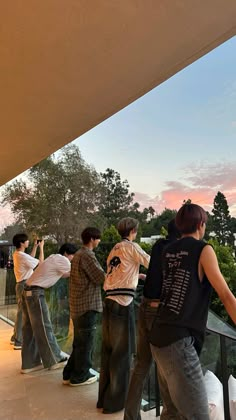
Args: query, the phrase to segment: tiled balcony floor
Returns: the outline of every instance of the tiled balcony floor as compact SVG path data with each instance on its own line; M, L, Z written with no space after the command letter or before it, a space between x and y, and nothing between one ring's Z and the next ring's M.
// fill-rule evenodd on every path
M110 415L103 415L101 411L96 409L96 403L98 388L98 383L81 387L74 388L63 385L61 381L62 375L61 370L49 371L41 371L30 374L24 375L20 373L21 359L21 355L19 350L13 350L13 348L9 343L12 332L12 327L0 320L0 370L1 374L0 379L0 420L95 420L105 418L112 420L122 420L123 416L122 412ZM155 420L155 409L150 412L142 413L142 420Z

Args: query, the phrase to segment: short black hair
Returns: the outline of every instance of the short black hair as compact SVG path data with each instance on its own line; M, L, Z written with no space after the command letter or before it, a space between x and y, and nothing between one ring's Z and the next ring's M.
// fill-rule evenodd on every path
M83 244L86 245L90 242L91 239L99 239L101 238L101 234L100 230L94 227L87 227L82 231L81 236Z
M168 224L167 228L168 232L168 239L176 239L180 238L181 234L179 230L178 230L176 226L175 219L172 219Z
M15 235L14 234L13 240L13 244L16 248L20 248L22 243L26 242L28 239L28 235L25 233L20 233Z
M78 248L75 244L70 243L66 243L64 244L60 247L60 248L58 252L59 254L64 255L66 253L68 255L73 255L77 252Z

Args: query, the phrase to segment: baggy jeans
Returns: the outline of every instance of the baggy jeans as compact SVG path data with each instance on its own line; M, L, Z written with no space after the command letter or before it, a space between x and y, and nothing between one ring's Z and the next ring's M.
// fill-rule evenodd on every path
M48 307L45 298L44 289L36 286L28 287L26 285L23 295L22 303L23 321L22 331L23 335L22 354L22 369L28 369L38 365L42 362L44 367L48 368L55 364L61 360L61 351L53 332Z
M72 319L74 328L74 332L73 349L70 357L63 371L63 379L67 380L71 379L79 383L85 382L89 377L90 373L90 369L92 366L92 356L94 345L94 339L96 331L96 327L97 311L90 310L80 316L76 318Z
M22 342L22 296L24 289L25 281L27 280L23 280L21 281L16 283L15 289L16 293L17 311L13 335L14 339L16 345L20 345Z
M140 408L143 390L145 383L148 378L153 359L149 342L147 336L157 312L158 302L155 302L156 306L150 306L151 300L144 298L140 305L138 313L137 334L137 351L134 368L129 387L127 398L125 403L124 420L141 420Z
M161 348L151 345L152 354L157 364L158 380L163 404L163 408L160 419L163 420L181 419L190 420L209 420L209 413L207 397L203 375L198 355L194 347L194 339L190 336L177 341L167 346Z
M99 391L97 407L102 408L107 411L114 412L122 410L124 406L128 388L131 362L134 349L134 311L133 302L127 306L122 306L112 299L106 298L104 302L102 328L102 347L101 366L99 382Z

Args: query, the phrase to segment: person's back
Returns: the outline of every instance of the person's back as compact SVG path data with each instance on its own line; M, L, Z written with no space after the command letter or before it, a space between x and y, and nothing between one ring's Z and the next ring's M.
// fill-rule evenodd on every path
M138 281L139 277L139 269L140 263L147 268L149 264L150 256L142 250L140 246L133 242L136 238L138 227L138 220L128 217L120 220L117 229L122 239L122 241L115 245L108 257L107 262L107 273L104 288L106 295L104 302L103 317L102 352L100 377L99 382L99 392L97 406L99 408L103 408L103 413L110 413L122 410L124 406L129 380L130 367L132 355L134 351L134 314L133 299Z
M64 256L60 254L52 254L44 260L40 266L35 270L26 283L29 286L39 286L46 289L53 286L57 282L59 278L64 277L68 277L70 272L70 261Z
M22 358L22 367L21 372L27 374L44 368L51 369L63 368L67 358L61 354L61 350L54 335L49 312L45 296L45 290L53 285L62 277L68 278L70 274L70 263L77 249L74 244L66 243L60 247L58 254L54 254L48 257L35 271L25 283L22 303L23 307L23 335Z
M67 364L63 371L63 384L76 387L77 386L93 384L98 378L93 374L89 371L92 366L92 357L96 327L97 318L97 314L102 311L101 286L105 277L104 271L96 258L94 251L100 243L101 234L100 230L94 227L86 227L81 234L83 246L75 255L72 262L69 291L70 316L72 320L74 330L73 349Z
M226 309L234 322L236 322L236 299L230 291L220 271L215 253L211 246L202 241L205 231L207 219L207 214L200 206L191 203L183 205L177 213L175 222L182 235L181 239L175 243L170 245L165 249L163 257L163 281L161 297L156 319L153 325L150 335L151 347L158 369L158 380L163 403L163 408L160 419L175 418L184 418L188 420L209 420L208 403L202 371L198 355L202 347L206 325L208 309L212 287L216 290Z
M162 259L164 250L168 247L168 245L176 241L179 236L179 232L176 227L174 219L172 219L167 225L168 233L167 238L158 239L152 248L150 261L143 289L143 298L139 307L138 313L137 332L137 346L135 364L129 386L127 398L125 403L124 420L141 420L141 416L140 409L143 390L146 379L147 380L153 360L149 340L149 332L155 318L160 299L162 284Z
M138 244L125 239L115 245L111 251L107 259L107 273L103 287L106 292L106 296L115 300L120 304L126 306L132 301L137 285L139 273L139 268L141 264L147 267L149 261L149 257L141 248ZM122 295L122 289L128 289L126 295L124 290ZM118 290L120 290L120 295L118 291Z
M102 312L101 285L104 279L104 273L93 251L84 245L75 255L72 261L71 268L71 272L69 285L70 291L69 297L70 305L70 315L72 319L77 317L90 310L93 310L98 312Z
M165 248L163 255L163 279L161 297L161 301L156 322L156 327L158 331L155 338L152 338L152 343L161 347L168 345L175 341L189 335L189 330L195 338L197 350L199 353L203 343L205 328L212 288L205 274L199 282L198 265L200 255L206 243L191 237L185 237Z

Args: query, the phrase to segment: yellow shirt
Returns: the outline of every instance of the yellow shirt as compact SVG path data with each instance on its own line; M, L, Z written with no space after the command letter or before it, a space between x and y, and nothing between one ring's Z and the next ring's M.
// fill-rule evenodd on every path
M104 284L104 290L110 290L119 288L123 288L136 289L138 281L139 269L140 265L142 265L147 268L148 268L150 257L138 244L125 239L119 243L114 246L108 257L107 262L107 272ZM124 306L128 305L133 301L133 296L117 295L108 297L113 300Z

